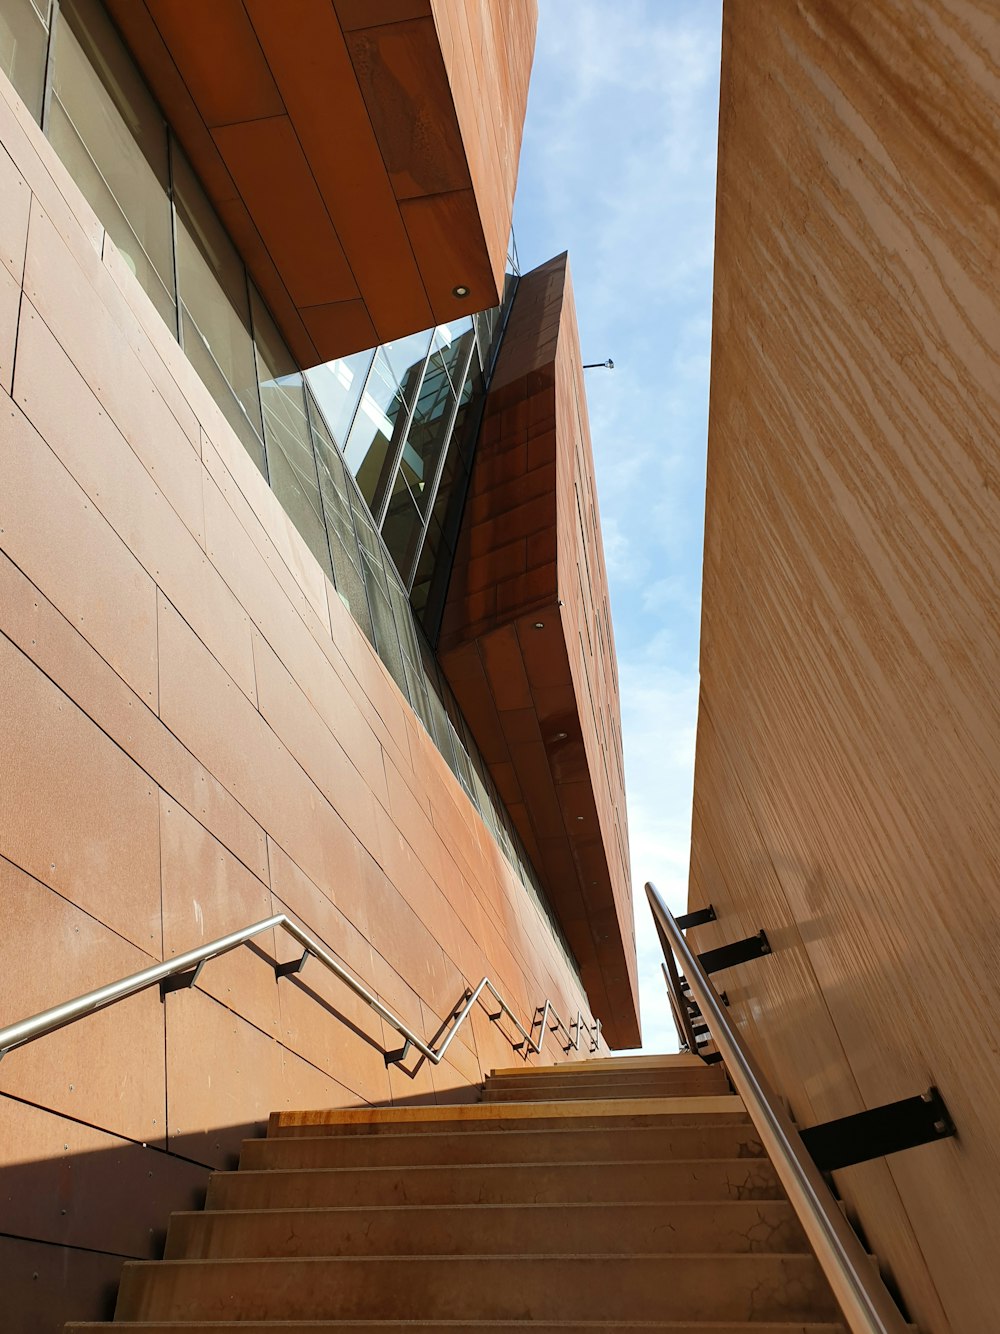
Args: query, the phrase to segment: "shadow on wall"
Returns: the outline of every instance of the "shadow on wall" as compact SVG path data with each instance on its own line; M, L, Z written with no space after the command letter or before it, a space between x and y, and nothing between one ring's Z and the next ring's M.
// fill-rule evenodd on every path
M210 1172L237 1167L239 1143L264 1132L259 1121L215 1127L200 1134L171 1136L168 1150L117 1137L20 1100L0 1095L0 1141L6 1162L0 1169L0 1273L3 1277L3 1334L61 1334L65 1321L112 1319L121 1269L127 1259L161 1258L170 1213L202 1208ZM457 1084L452 1088L392 1098L395 1106L478 1100L479 1087Z

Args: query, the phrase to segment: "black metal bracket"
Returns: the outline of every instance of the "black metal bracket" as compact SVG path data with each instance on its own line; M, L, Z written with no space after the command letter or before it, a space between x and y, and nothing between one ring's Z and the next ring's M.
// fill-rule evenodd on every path
M675 918L676 925L683 930L717 920L717 915L713 905L711 903L705 908L680 915Z
M206 961L202 960L192 969L172 975L160 981L161 1000L172 992L193 987L197 981Z
M304 950L302 956L298 959L279 964L275 964L274 968L276 979L283 977L300 973L303 969L307 961L311 956L310 951Z
M707 973L711 973L749 961L769 954L772 951L765 932L763 928L758 934L699 954L698 958Z
M694 999L685 979L681 976L680 980L682 988L685 993L685 1000L690 1014L694 1017L701 1017L702 1013L699 1005ZM723 990L717 993L717 997L721 1004L728 1008L730 1004L727 992Z
M926 1093L824 1123L799 1131L803 1142L820 1171L831 1171L956 1135L956 1129L937 1087L931 1087Z
M407 1039L402 1048L386 1052L384 1055L385 1064L387 1068L391 1065L402 1062L406 1057L412 1044L410 1039Z

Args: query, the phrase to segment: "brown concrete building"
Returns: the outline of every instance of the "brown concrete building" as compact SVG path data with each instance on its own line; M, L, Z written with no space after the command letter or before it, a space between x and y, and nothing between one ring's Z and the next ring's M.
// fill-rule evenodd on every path
M1000 10L973 0L734 3L725 6L699 725L695 782L691 906L714 902L719 920L692 933L702 950L766 929L774 952L723 975L734 1015L803 1126L941 1088L958 1137L838 1171L837 1185L921 1331L972 1334L998 1327L1000 1281L993 1255L1000 1232L1000 1064L995 1036L1000 1003L997 778L1000 768L997 445L1000 416L1000 293L996 261L1000 163Z
M105 1311L124 1258L158 1254L167 1212L187 1205L269 1113L287 1108L448 1101L476 1096L485 1070L510 1064L525 1027L553 1055L639 1041L615 670L572 299L563 262L517 281L506 255L536 17L534 2L182 0L0 0L0 755L0 1025L22 1018L282 912L299 922L390 1012L429 1042L484 975L511 1007L495 1021L479 1003L440 1063L385 1060L400 1039L380 1013L315 964L301 976L275 976L298 948L278 929L207 965L193 985L161 996L155 987L5 1056L0 1067L0 1259L5 1327L44 1332ZM490 626L453 606L443 675L434 650L457 549L464 588L495 590ZM509 462L535 465L516 478L493 455L498 422ZM546 1001L565 1022L557 1034L540 1023Z
M166 1265L128 1267L119 1313L151 1330L267 1329L272 1299L295 1328L312 1296L345 1319L500 1321L509 1326L842 1331L801 1229L724 1074L687 1056L535 1071L569 1048L585 1058L639 1040L617 684L569 268L564 255L521 278L506 252L536 14L532 0L0 0L0 629L0 1025L285 913L358 983L353 991L274 925L172 989L149 988L4 1055L0 1068L0 1322L17 1334L43 1334L109 1312L123 1262L158 1257L167 1213L187 1209L270 1114L271 1135L213 1183L214 1217L183 1215ZM772 952L727 973L730 1011L803 1126L940 1087L958 1137L838 1171L835 1184L909 1313L925 1334L976 1334L996 1327L1000 1180L997 1146L996 667L997 226L1000 17L983 0L731 0L725 14L702 668L690 906L713 902L718 919L691 932L702 951L766 928ZM484 975L507 1005L475 1003L439 1064L404 1049L395 1025L438 1044ZM367 1207L356 1250L331 1250L315 1216L347 1205ZM381 1250L401 1191L407 1208L442 1207ZM402 1141L428 1172L412 1199L392 1152ZM478 1131L491 1142L490 1186L475 1155ZM419 1242L424 1282L403 1282Z

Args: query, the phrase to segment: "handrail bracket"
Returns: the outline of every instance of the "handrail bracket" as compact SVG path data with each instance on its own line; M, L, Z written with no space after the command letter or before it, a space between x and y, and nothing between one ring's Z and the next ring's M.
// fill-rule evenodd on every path
M180 990L192 988L197 982L206 961L202 959L193 968L164 977L160 982L160 988L161 1000L171 993Z

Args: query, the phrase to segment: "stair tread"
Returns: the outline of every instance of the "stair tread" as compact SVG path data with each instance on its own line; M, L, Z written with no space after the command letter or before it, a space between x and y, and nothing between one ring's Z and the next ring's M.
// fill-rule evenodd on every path
M181 1313L189 1320L228 1314L241 1319L368 1318L516 1320L530 1316L538 1323L594 1319L634 1321L704 1317L720 1322L758 1318L831 1319L836 1314L832 1297L814 1256L800 1253L600 1255L554 1254L507 1257L488 1254L183 1260L128 1262L123 1269L119 1312L123 1318L163 1319Z
M259 1265L388 1264L414 1264L445 1261L466 1264L481 1263L500 1264L512 1259L531 1265L541 1265L557 1259L590 1263L596 1260L607 1260L622 1265L660 1261L689 1264L699 1260L711 1260L714 1264L730 1260L742 1263L759 1261L763 1263L785 1260L817 1262L811 1252L783 1251L753 1253L735 1252L691 1252L680 1255L651 1249L625 1255L615 1252L597 1252L561 1251L557 1249L543 1253L533 1252L524 1255L506 1256L472 1252L454 1256L422 1253L356 1256L226 1257L156 1259L127 1259L124 1268L159 1271L168 1266Z
M738 1158L763 1158L764 1149L753 1126L701 1126L596 1127L549 1129L519 1129L499 1136L491 1131L467 1131L459 1134L325 1135L288 1135L243 1141L239 1162L242 1168L341 1165L398 1166L473 1163L585 1161Z
M401 1210L451 1211L456 1210L535 1210L564 1211L567 1206L545 1201L526 1201L517 1205L487 1202L458 1205L329 1205L296 1205L274 1209L181 1209L173 1211L170 1218L235 1218L242 1214L257 1217L281 1214L396 1213ZM754 1209L761 1204L791 1210L791 1204L785 1199L677 1199L670 1201L655 1199L586 1199L573 1203L573 1209L607 1210L612 1209Z
M401 1172L397 1167L295 1167L214 1173L209 1179L208 1202L211 1207L277 1205L343 1203L364 1204L384 1202L449 1203L486 1201L518 1203L544 1199L553 1202L598 1199L621 1201L673 1195L674 1199L784 1198L773 1165L765 1158L738 1158L620 1162L424 1165Z
M286 1125L338 1125L390 1123L438 1123L448 1121L459 1123L508 1119L548 1117L557 1118L611 1116L621 1118L639 1115L665 1116L673 1114L702 1115L746 1113L741 1099L735 1094L713 1094L687 1097L628 1098L603 1100L551 1101L540 1100L508 1106L497 1103L432 1104L404 1107L357 1107L342 1109L294 1110L272 1113L269 1123L269 1133Z
M406 1170L414 1173L451 1171L460 1172L486 1169L504 1172L519 1168L529 1168L535 1171L552 1170L618 1168L634 1166L648 1168L678 1166L703 1167L710 1164L771 1165L769 1160L760 1156L719 1155L711 1157L682 1158L675 1156L654 1159L642 1158L615 1158L544 1161L540 1162L532 1160L496 1162L485 1160L481 1162L405 1164ZM400 1164L349 1164L324 1167L259 1168L240 1169L235 1173L217 1172L212 1175L246 1175L253 1173L276 1175L284 1171L295 1172L307 1171L341 1173L399 1173Z
M729 1130L745 1132L755 1136L757 1130L748 1122L720 1123L714 1120L679 1126L635 1125L585 1126L564 1125L548 1128L537 1128L530 1124L525 1126L507 1130L503 1138L586 1135L627 1135L670 1132L674 1130ZM415 1129L404 1131L392 1138L398 1141L426 1139L425 1132ZM299 1137L328 1141L332 1139L357 1139L357 1136L343 1136L318 1133ZM474 1130L464 1132L465 1137L480 1135L495 1141L496 1137L490 1129L478 1127ZM243 1143L268 1143L266 1139L245 1139ZM309 1126L302 1128L322 1132L321 1126Z
M203 1334L238 1330L240 1334L278 1334L282 1331L336 1331L340 1334L349 1334L353 1331L410 1329L432 1334L445 1330L507 1330L532 1329L538 1334L573 1334L577 1332L613 1329L628 1331L654 1330L669 1334L849 1334L843 1324L818 1321L771 1322L613 1321L538 1322L532 1321L483 1321L463 1319L430 1321L406 1320L342 1321L338 1320L300 1321L168 1321L74 1322L66 1326L66 1334L93 1334L138 1331L148 1334Z
M416 1252L438 1255L481 1253L514 1256L552 1249L552 1236L559 1235L561 1253L618 1254L658 1252L674 1254L809 1253L805 1235L787 1200L563 1204L344 1206L304 1208L217 1210L173 1214L164 1257L172 1259L271 1256L396 1255Z

